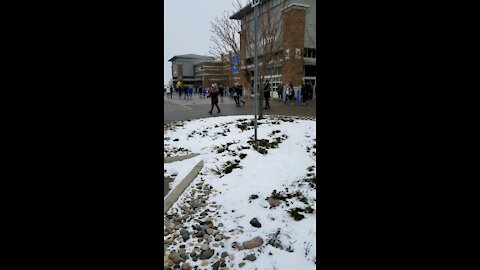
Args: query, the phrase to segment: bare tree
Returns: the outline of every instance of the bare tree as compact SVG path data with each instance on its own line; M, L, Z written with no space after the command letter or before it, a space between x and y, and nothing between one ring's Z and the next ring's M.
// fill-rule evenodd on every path
M222 57L222 55L236 55L240 56L239 62L240 72L244 72L241 83L248 89L254 89L251 82L253 65L254 37L253 20L242 27L240 20L230 19L231 14L225 12L219 17L215 18L211 25L212 40L215 45L210 49L210 53L222 59L226 60L225 65L228 65L229 58ZM260 103L259 110L259 118L263 119L263 88L265 77L272 67L277 64L282 54L282 30L281 26L282 16L281 12L272 12L273 1L269 1L259 6L259 25L258 29L259 65L258 71L259 85L259 98ZM237 0L233 5L236 10L240 10L243 6L240 0Z

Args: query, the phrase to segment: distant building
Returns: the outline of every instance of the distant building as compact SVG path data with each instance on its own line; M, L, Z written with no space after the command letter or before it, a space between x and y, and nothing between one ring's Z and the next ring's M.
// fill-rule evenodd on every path
M285 84L292 80L293 86L299 86L303 81L307 81L315 86L316 82L316 0L263 0L259 6L260 16L269 12L273 16L278 19L283 35L264 37L263 38L259 30L259 47L265 46L268 42L281 42L281 49L276 52L270 67L265 74L265 79L269 79L274 89L280 81ZM246 42L246 36L253 36L253 9L250 3L233 14L230 19L241 20L240 46L241 59L244 59L244 65L240 67L240 76L242 80L250 81L253 86L253 79L246 70L250 70L253 75L253 49L247 50L247 46L253 48L253 42ZM261 60L261 55L262 47L259 50L259 65L262 65Z
M228 87L233 86L236 82L240 82L240 76L238 70L237 60L235 56L232 55L224 56L219 60L209 56L203 56L192 54L187 54L185 55L180 55L172 57L169 61L172 61L172 76L174 86L180 80L184 86L199 87L199 86L208 87L214 83Z
M201 62L206 61L212 61L216 58L209 56L204 56L193 54L186 54L184 55L178 55L173 57L168 61L172 62L172 73L173 85L176 85L179 80L181 81L184 86L196 86L202 82L196 79L194 73L194 65Z
M234 58L232 62L233 56L229 55L230 56L223 56L221 60L206 61L200 62L194 65L194 73L196 81L201 82L202 87L207 87L214 83L228 87L233 86L236 82L240 82L240 78L235 64L231 64L236 60Z

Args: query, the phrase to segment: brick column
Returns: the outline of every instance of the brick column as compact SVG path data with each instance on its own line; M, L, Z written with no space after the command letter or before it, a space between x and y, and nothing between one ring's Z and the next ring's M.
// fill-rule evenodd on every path
M290 80L294 87L302 84L302 81L304 65L304 61L303 57L304 47L305 19L305 11L304 7L294 5L286 8L282 11L283 15L282 25L283 29L282 41L282 45L284 49L284 58L282 66L282 82L286 85Z

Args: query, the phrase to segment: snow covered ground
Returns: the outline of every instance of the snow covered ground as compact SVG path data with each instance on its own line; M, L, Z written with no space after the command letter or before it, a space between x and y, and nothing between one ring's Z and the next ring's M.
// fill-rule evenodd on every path
M182 155L188 153L200 153L197 157L178 162L165 164L166 175L178 174L172 185L172 189L200 159L206 164L197 177L165 215L164 238L165 253L164 258L165 269L173 269L177 263L182 269L276 269L316 269L316 121L304 118L271 116L258 122L258 140L265 140L259 143L253 142L253 116L237 116L215 117L189 121L172 123L165 125L165 156ZM245 242L259 236L263 240L252 248ZM255 218L259 222L251 221Z

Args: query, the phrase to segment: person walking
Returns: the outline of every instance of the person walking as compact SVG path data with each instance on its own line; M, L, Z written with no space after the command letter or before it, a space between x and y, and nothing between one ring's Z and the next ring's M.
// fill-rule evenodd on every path
M307 97L307 88L305 82L303 82L301 87L301 91L302 105L306 105Z
M293 86L291 82L292 81L290 81L287 87L287 91L288 91L287 97L289 101L289 104L292 105L293 103L293 101L295 93Z
M238 84L237 90L236 88L237 95L238 93L238 98L239 102L243 103L244 107L246 103L245 102L243 99L243 87L240 83L236 83Z
M216 84L212 84L212 86L209 91L208 94L207 98L210 97L211 99L211 105L212 103L211 110L207 113L211 114L213 114L212 113L214 106L216 106L219 114L221 111L218 105L218 97L219 93L218 88Z
M280 85L279 83L277 90L278 96L280 100L283 100L283 85L280 81Z
M171 96L171 91L170 86L167 86L166 90L167 98L170 94Z
M266 104L265 102L265 108L263 109L270 109L269 101L270 95L270 85L269 80L266 80L266 82L264 88L264 96L265 100Z
M189 98L192 99L193 89L194 88L190 87L188 89Z
M219 89L220 101L223 102L224 90L224 89L223 85L220 85L218 89Z
M234 94L233 92L234 98L234 100L236 104L236 106L240 107L240 102L242 102L245 106L245 101L241 100L243 90L242 86L238 83L236 83L234 89Z
M308 101L313 100L313 89L310 83L311 82L307 82L306 84L307 100L306 104L308 105Z
M179 94L179 98L181 99L182 91L182 83L181 81L177 81L177 85L176 83L178 94Z
M235 85L233 89L233 98L237 107L239 107L240 106L239 97L238 91L239 85L238 83L235 83Z

